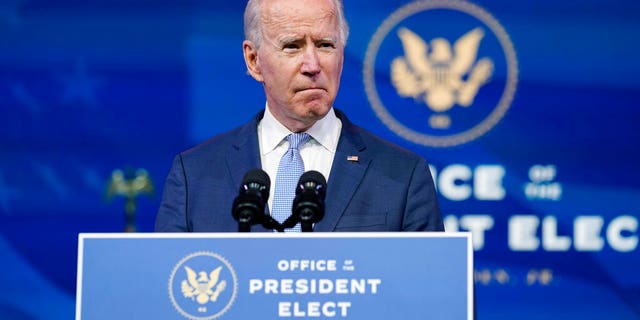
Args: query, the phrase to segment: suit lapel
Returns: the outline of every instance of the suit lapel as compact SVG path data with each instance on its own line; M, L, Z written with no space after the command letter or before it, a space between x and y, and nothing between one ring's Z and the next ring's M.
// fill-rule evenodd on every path
M342 113L336 110L336 113L342 122L342 126L341 135L333 162L331 172L327 186L327 192L325 204L325 216L322 221L318 222L315 227L315 231L322 232L333 231L338 221L346 209L363 178L371 159L366 151L366 147L357 131L357 127L350 123Z
M262 169L260 155L257 129L258 123L264 114L261 111L253 120L242 126L238 132L230 151L226 156L226 163L229 170L229 174L232 184L235 188L239 187L245 174L250 170L258 168ZM263 232L270 231L259 225L253 225L251 231L256 232ZM237 189L234 189L234 198L237 194Z
M327 186L327 192L325 206L325 217L315 225L315 231L322 232L333 231L347 207L364 176L371 159L356 127L339 110L335 109L337 117L342 121L341 135L333 162L330 176ZM258 123L264 114L260 112L255 118L240 129L229 153L226 157L226 162L231 180L232 186L239 186L244 175L248 171L255 168L261 168L261 163L257 130ZM253 225L252 232L268 231L260 225Z
M258 122L261 118L262 114L258 114L253 120L242 126L238 132L230 151L226 156L226 163L229 171L233 186L239 186L243 177L249 170L261 167L257 129Z

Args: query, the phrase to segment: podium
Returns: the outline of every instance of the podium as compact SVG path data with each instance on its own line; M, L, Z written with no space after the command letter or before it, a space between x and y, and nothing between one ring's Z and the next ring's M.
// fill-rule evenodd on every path
M466 319L471 320L473 315L473 253L470 233L397 233L171 233L133 234L79 234L76 319L293 319Z

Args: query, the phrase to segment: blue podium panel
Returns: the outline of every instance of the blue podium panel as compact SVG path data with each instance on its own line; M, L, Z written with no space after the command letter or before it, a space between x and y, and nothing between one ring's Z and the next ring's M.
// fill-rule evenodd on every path
M389 319L472 319L473 305L473 254L469 233L388 233L226 234L200 233L196 234L80 234L79 241L76 319L269 319L288 318Z

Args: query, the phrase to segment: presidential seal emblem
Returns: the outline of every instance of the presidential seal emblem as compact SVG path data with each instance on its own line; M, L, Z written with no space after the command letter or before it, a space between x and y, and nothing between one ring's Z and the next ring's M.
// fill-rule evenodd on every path
M219 255L211 252L197 252L187 256L177 263L172 272L169 281L169 294L172 304L179 313L188 319L207 320L212 320L219 317L229 310L233 303L237 294L237 277L234 270L229 262Z
M390 130L409 141L431 147L448 147L467 143L487 133L501 120L512 103L517 84L518 64L514 48L506 31L490 13L472 3L462 0L424 0L410 3L398 9L382 22L369 43L364 62L363 77L366 93L371 106L378 117Z

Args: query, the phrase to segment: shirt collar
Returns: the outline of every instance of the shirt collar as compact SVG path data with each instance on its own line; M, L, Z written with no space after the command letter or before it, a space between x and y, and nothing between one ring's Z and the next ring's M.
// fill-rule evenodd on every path
M306 131L314 140L330 152L335 153L340 135L342 124L335 114L332 107L325 117L317 121L310 129ZM263 147L262 154L267 154L273 151L291 132L274 117L267 106L265 109L264 115L259 125L261 144Z

